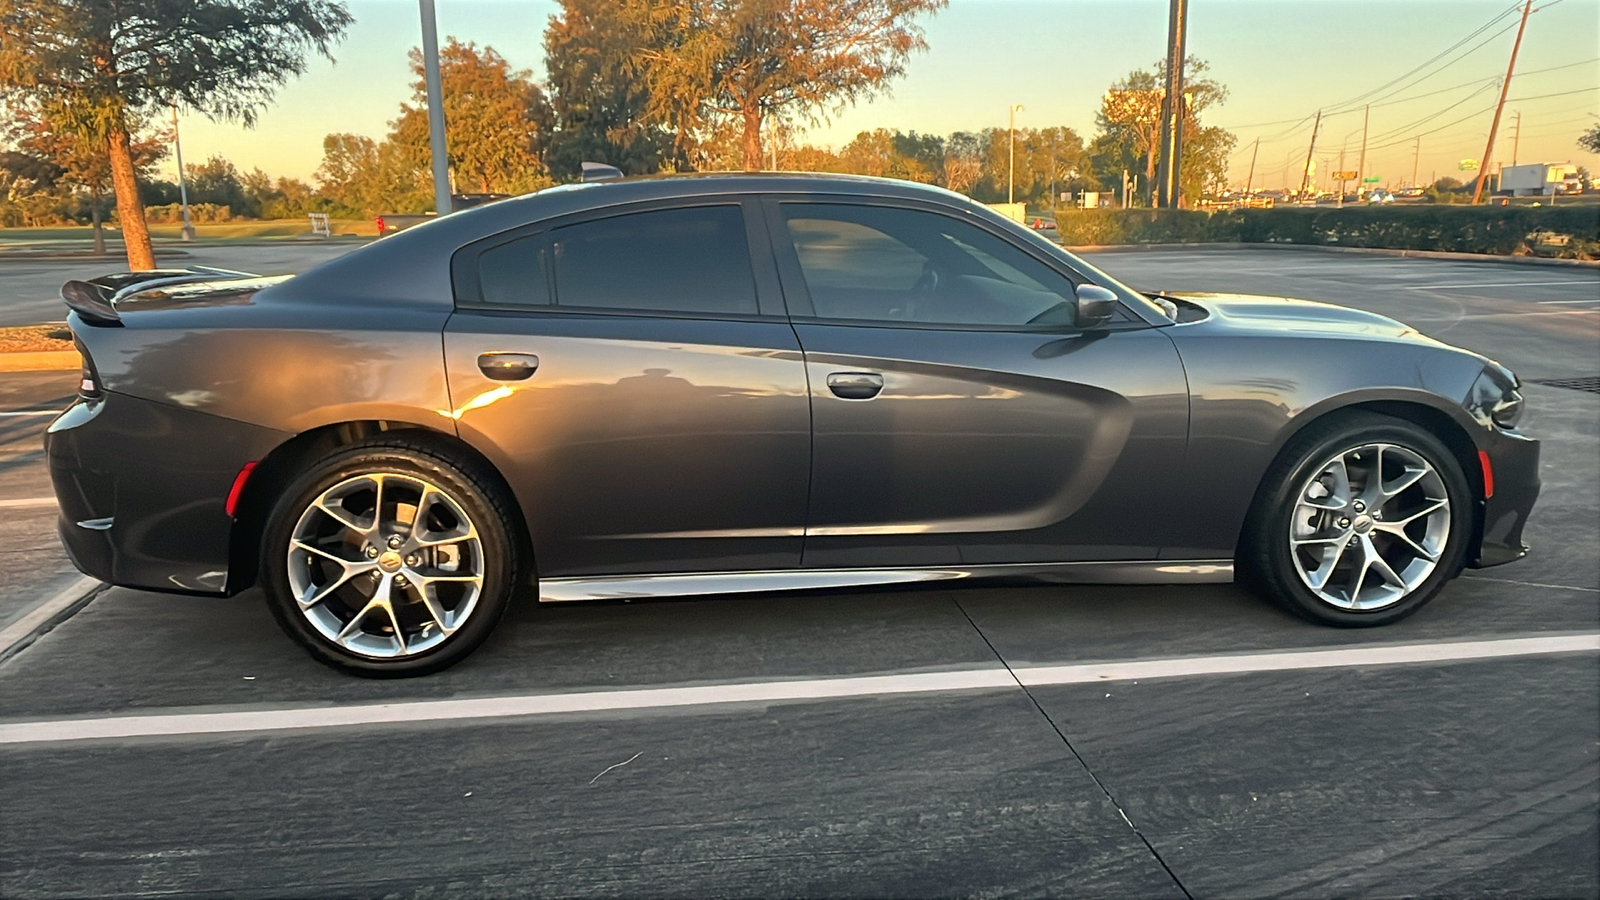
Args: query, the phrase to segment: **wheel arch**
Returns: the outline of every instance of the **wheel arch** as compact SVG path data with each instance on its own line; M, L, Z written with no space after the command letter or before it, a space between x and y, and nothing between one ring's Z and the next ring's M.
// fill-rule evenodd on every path
M1415 424L1442 442L1460 467L1476 502L1469 503L1473 518L1466 559L1475 559L1482 539L1484 482L1477 446L1463 421L1464 411L1446 409L1441 397L1425 392L1381 393L1333 398L1311 407L1292 419L1280 432L1273 444L1269 461L1257 482L1248 511L1235 542L1237 562L1247 551L1246 543L1260 512L1263 498L1270 487L1265 476L1278 465L1286 449L1296 437L1312 426L1351 412L1372 412Z
M511 527L520 552L532 571L533 561L531 541L522 507L504 475L484 454L452 433L409 422L377 419L361 419L322 425L302 432L278 445L257 463L239 497L229 547L229 562L226 594L233 595L254 585L259 577L260 546L266 522L286 487L313 462L346 447L353 446L387 433L403 432L407 437L460 456L491 479L515 514Z

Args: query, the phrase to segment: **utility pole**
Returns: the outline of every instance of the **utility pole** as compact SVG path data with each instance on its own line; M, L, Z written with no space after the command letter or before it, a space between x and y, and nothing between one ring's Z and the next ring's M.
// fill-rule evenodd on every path
M1420 135L1415 140L1414 160L1413 169L1413 176L1411 183L1411 187L1417 187L1418 167L1420 159Z
M1014 203L1014 172L1015 112L1025 110L1021 104L1011 105L1009 110L1010 118L1008 129L1008 204Z
M1370 104L1364 109L1364 115L1362 133L1363 137L1358 161L1357 176L1357 189L1358 201L1360 200L1362 187L1365 175L1364 165L1369 129L1368 131L1370 108Z
M1517 166L1518 153L1520 141L1520 128L1521 114L1519 110L1514 113L1514 125L1516 130L1513 139L1513 167Z
M1166 92L1163 101L1157 200L1158 208L1178 208L1180 196L1183 121L1185 111L1183 99L1187 0L1170 0L1168 49L1166 67Z
M1476 205L1480 200L1488 174L1488 167L1508 90L1512 79L1516 59L1527 21L1531 12L1532 0L1525 0L1524 7L1508 65L1507 73L1503 81L1484 152L1479 167L1472 203Z
M193 241L195 237L195 232L191 222L186 185L186 177L181 150L181 141L179 137L177 109L175 103L171 109L175 153L180 191L180 197L182 220L181 238L185 241Z
M1319 109L1316 116L1307 155L1305 168L1299 192L1302 196L1307 189L1317 136L1320 126L1321 110Z
M432 175L437 216L448 215L453 209L449 176L442 89L442 79L439 62L438 42L434 0L419 0L422 32L426 98L429 124Z
M1254 143L1251 161L1248 172L1244 194L1244 198L1247 205L1249 201L1251 187L1253 180L1253 173L1256 163L1259 147L1260 140L1258 136Z

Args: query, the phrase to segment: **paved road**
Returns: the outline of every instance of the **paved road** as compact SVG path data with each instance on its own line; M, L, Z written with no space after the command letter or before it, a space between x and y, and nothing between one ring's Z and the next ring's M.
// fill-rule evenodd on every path
M58 293L66 280L91 278L127 269L124 259L114 256L103 259L33 259L0 255L0 326L32 324L65 319L66 311ZM198 245L178 249L165 244L157 248L157 263L162 266L183 267L193 265L210 266L267 275L296 273L348 252L361 244L344 240L326 241L283 241L274 243Z
M180 730L235 727L269 710L386 708L394 723L0 746L0 895L27 897L123 894L708 896L749 895L939 896L981 894L1183 897L1384 895L1594 897L1600 890L1600 658L1588 652L1377 665L1321 656L1320 667L1251 672L1238 653L1396 647L1395 657L1422 660L1464 642L1596 633L1600 623L1600 395L1533 384L1528 427L1545 440L1546 497L1528 527L1534 558L1465 576L1414 618L1374 633L1320 629L1278 612L1238 588L998 586L519 608L476 657L425 681L373 682L342 678L305 659L276 631L257 594L215 601L113 589L0 669L0 721L158 713ZM1595 273L1513 266L1242 252L1102 254L1095 261L1137 285L1306 295L1385 311L1531 373L1600 375L1599 302L1554 312L1539 300L1595 297ZM1174 657L1211 659L1221 674L1178 677L1162 662L1134 677L1073 683L1080 665ZM588 710L450 722L479 697ZM622 688L681 688L706 701L687 708ZM803 680L881 675L880 687L807 686ZM220 712L246 713L231 726L198 717ZM0 496L44 486L0 480Z

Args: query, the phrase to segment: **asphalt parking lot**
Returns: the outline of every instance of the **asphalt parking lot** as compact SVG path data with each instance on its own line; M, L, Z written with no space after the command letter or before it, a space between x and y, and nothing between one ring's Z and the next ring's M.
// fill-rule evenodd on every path
M1593 897L1600 893L1600 653L1600 476L1600 393L1530 383L1527 430L1544 440L1544 495L1527 528L1532 557L1462 577L1415 617L1379 631L1338 631L1303 623L1233 586L1143 587L1004 585L517 608L477 655L441 676L392 683L350 679L316 665L279 633L256 592L221 601L110 589L0 667L0 896L108 895L1011 896L1239 897L1280 896ZM1139 288L1291 295L1373 309L1512 365L1526 380L1600 376L1600 270L1297 252L1198 250L1096 253L1092 261ZM0 417L1 626L71 576L54 542L38 440L48 416ZM0 377L0 412L39 412L72 391L71 373ZM11 743L23 722L51 722L57 736ZM17 285L0 269L0 317Z

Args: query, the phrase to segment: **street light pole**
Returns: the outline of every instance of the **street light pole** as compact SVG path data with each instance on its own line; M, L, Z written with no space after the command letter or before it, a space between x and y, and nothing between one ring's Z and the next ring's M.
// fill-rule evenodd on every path
M434 0L419 0L422 32L426 99L428 114L436 215L443 216L452 212L451 190L449 180L445 124Z
M1008 204L1014 203L1014 155L1015 133L1015 116L1016 112L1025 110L1022 104L1011 105L1009 110L1010 118L1008 129L1009 148L1008 153Z
M175 103L171 109L175 156L178 172L182 221L181 238L185 241L194 241L195 233L191 220L187 196L186 179L179 135L177 109Z

